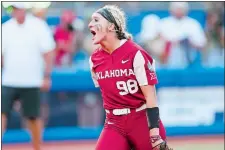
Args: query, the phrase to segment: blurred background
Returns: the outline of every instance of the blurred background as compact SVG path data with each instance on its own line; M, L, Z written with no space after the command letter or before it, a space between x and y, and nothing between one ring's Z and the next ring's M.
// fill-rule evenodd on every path
M75 148L79 147L80 140L85 141L90 140L95 141L98 137L101 131L105 115L102 106L102 100L99 89L95 89L90 74L88 60L90 55L94 49L91 40L92 36L87 27L88 23L93 12L100 7L106 4L116 4L123 8L127 15L127 28L129 32L133 34L134 40L148 51L156 61L159 83L157 86L157 92L159 101L161 117L167 129L167 133L175 150L188 150L213 149L220 150L224 149L223 143L224 127L224 21L225 16L224 7L224 2L198 2L180 3L160 2L25 2L29 12L45 20L51 28L57 45L61 40L68 44L63 48L54 50L56 55L54 63L54 69L52 73L52 90L48 93L43 93L42 102L42 116L45 122L44 141L77 141ZM18 101L14 106L13 111L9 120L8 129L3 139L3 143L9 145L8 150L13 143L24 143L30 140L28 135L24 130L24 124L20 114L20 104ZM10 2L2 2L2 15L1 19L2 23L6 22L10 17L12 10ZM95 142L83 143L84 148L78 148L79 150L94 149ZM71 27L67 29L62 28L62 24L67 24ZM68 33L70 38L66 37L64 33ZM34 25L34 30L39 27ZM202 138L195 138L199 136Z

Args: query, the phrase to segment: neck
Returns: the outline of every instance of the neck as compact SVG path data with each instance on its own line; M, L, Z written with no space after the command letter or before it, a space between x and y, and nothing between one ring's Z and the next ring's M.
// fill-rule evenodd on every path
M180 20L186 17L185 16L185 15L181 16L174 16L176 19Z
M20 18L22 19L17 19L17 23L19 24L23 24L25 22L25 18Z
M105 41L102 42L101 45L104 50L111 54L113 51L120 47L120 42L122 41L116 38L115 38L113 39L112 39Z

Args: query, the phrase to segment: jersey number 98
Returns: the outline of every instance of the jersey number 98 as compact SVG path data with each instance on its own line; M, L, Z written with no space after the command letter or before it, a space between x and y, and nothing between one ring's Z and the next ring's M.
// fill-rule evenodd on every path
M130 93L130 94L134 94L135 93L138 91L138 85L136 80L130 80L132 79L128 80L126 81L128 82L122 81L120 81L116 82L117 87L120 91L119 94L122 95L126 95Z

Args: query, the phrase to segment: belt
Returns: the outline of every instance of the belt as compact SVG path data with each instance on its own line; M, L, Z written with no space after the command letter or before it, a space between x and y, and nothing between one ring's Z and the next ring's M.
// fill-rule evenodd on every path
M105 109L106 113L110 114L111 112L115 115L126 115L131 113L131 110L135 110L135 112L138 112L147 108L146 104L145 104L140 107L136 109L125 108L121 109L117 109L109 110Z

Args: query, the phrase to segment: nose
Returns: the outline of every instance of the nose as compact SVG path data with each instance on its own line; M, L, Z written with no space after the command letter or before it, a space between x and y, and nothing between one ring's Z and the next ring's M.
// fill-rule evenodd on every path
M92 23L91 21L88 25L89 28L93 27Z

